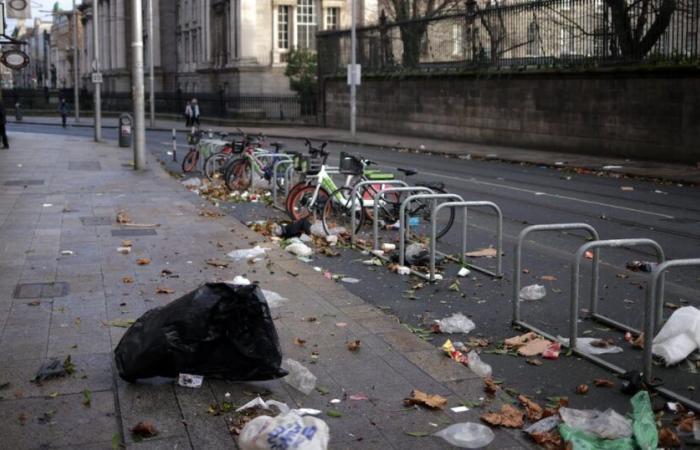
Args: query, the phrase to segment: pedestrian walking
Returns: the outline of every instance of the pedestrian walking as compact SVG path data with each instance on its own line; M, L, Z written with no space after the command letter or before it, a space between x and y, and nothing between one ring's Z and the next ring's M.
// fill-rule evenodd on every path
M60 114L62 119L62 124L63 128L67 128L67 117L69 112L68 107L66 100L62 98L60 102L59 111Z
M9 145L7 136L6 131L6 112L4 106L0 102L0 134L2 138L3 148L5 149L9 149Z
M200 127L200 111L197 99L193 98L191 102L192 116L191 122L194 127L196 123L196 128L199 129Z
M192 113L193 113L191 100L190 102L189 100L186 105L184 114L186 121L186 127L188 128L192 126Z

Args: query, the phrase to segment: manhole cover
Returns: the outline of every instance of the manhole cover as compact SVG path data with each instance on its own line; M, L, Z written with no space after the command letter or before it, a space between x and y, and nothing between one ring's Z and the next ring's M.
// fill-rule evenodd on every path
M99 161L69 161L69 170L75 170L96 171L101 171L101 166Z
M111 217L105 216L91 216L89 217L80 217L81 222L85 226L101 226L112 225L113 221Z
M42 185L44 184L44 180L12 180L4 183L5 186L21 186L38 185Z
M63 297L69 294L69 284L65 282L56 282L54 283L25 283L17 285L14 291L14 298L19 299L48 298Z
M152 229L118 229L111 231L113 237L123 237L144 236L148 236L157 235L156 230Z

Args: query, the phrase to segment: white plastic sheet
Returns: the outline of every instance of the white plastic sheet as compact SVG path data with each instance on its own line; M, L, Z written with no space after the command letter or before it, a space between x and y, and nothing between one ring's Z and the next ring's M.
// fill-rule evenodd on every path
M652 353L660 357L665 361L666 365L674 365L684 360L694 351L700 347L700 311L697 307L687 306L678 309L674 312L653 340Z

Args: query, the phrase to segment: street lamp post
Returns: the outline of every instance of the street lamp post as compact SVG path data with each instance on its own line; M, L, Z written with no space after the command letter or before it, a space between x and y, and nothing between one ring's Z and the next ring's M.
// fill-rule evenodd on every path
M75 120L78 124L80 120L79 105L79 89L78 85L79 81L78 54L78 32L77 28L78 24L76 1L73 0L72 5L72 19L73 31L72 35L73 39L73 55L74 89L74 104Z
M132 0L132 81L132 90L134 110L134 127L133 132L134 142L133 146L134 150L134 170L141 170L145 168L145 110L144 105L145 101L144 82L143 51L142 0Z
M357 111L356 107L357 85L356 48L356 0L352 0L351 5L351 66L349 71L350 91L351 114L350 121L351 135L356 136L356 115Z
M155 89L154 66L154 37L153 14L153 0L148 0L148 31L149 73L149 100L150 126L155 128Z
M99 12L98 8L99 4L99 0L93 0L93 40L94 54L93 67L94 75L93 79L94 87L94 138L96 142L100 141L102 136L101 129L101 86L102 80L100 62L99 39Z

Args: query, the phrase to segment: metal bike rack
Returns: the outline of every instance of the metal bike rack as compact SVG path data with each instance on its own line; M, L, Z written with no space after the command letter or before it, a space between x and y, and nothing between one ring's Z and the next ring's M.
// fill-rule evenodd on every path
M459 201L457 202L446 202L433 207L431 217L431 240L430 263L430 281L434 281L435 275L436 244L437 224L437 215L441 209L450 207L462 209L463 214L462 223L462 249L460 254L460 258L463 265L466 265L468 210L469 207L485 207L493 209L496 213L497 217L497 268L495 273L485 268L469 264L471 268L488 275L498 278L503 277L502 266L502 253L503 215L501 209L495 203L488 201Z
M410 186L404 181L400 180L392 180L380 181L374 180L376 181L363 181L355 185L352 190L351 197L351 246L355 247L355 237L356 219L354 214L356 203L356 197L358 194L359 190L365 186L380 184L381 185L400 185L406 187ZM363 206L364 208L364 201Z
M661 321L663 317L663 304L664 288L663 281L664 273L669 269L676 267L700 266L700 258L693 259L682 259L666 261L657 266L652 272L650 281L648 283L646 293L646 302L647 310L645 316L644 352L643 361L643 372L644 382L648 384L653 384L652 371L652 347L654 335L660 330ZM696 411L700 411L700 403L694 401L682 395L663 387L657 387L656 390L666 396L683 403ZM655 318L651 310L655 304L657 313ZM653 330L653 334L648 332L648 330Z
M583 223L559 223L553 224L534 225L527 227L520 232L515 250L513 294L513 314L512 323L533 331L537 330L533 326L520 319L520 296L521 284L522 262L522 250L526 236L532 232L547 231L584 230L590 234L594 241L600 240L597 230L589 224ZM597 299L598 284L599 252L595 249L593 263L593 273L592 304L594 303L593 299ZM591 311L595 310L592 307Z
M419 194L410 196L403 201L400 208L399 222L399 262L401 266L405 266L405 243L406 239L405 220L406 207L413 201L421 199L430 199L433 203L433 210L435 209L437 200L440 199L450 199L462 202L465 200L462 197L456 194ZM434 282L434 277L411 269L411 273Z
M570 347L575 348L578 335L579 295L579 284L580 266L581 260L585 253L592 249L643 246L651 247L656 253L659 264L665 262L665 256L662 248L657 242L650 239L642 238L640 239L625 239L601 240L589 242L581 246L576 252L572 266L570 324ZM639 331L631 327L614 320L601 314L597 313L595 316L591 316L594 320L624 331L639 333ZM663 289L663 279L660 282L661 289ZM653 333L654 329L644 330ZM597 303L597 296L595 300Z
M379 206L379 201L384 197L386 193L395 192L421 192L434 193L434 191L426 187L420 186L411 186L407 187L398 187L382 189L374 197L375 200L373 206L373 233L374 239L373 250L379 250L379 228L378 224Z
M278 168L283 165L288 165L288 169L293 167L293 159L281 159L275 162L273 166L272 187L273 207L280 210L286 210L278 204L277 193L277 180ZM285 170L285 184L284 188L288 193L288 185L287 170Z

